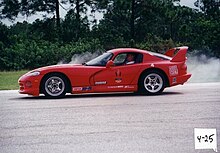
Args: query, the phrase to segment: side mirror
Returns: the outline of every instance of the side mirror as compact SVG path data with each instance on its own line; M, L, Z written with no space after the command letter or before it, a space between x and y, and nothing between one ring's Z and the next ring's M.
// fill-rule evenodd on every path
M107 62L106 67L106 68L110 68L114 66L114 62L111 60Z

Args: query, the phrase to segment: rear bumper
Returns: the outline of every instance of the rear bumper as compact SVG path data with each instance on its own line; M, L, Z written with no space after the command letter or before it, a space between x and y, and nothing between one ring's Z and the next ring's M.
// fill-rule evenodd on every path
M174 77L172 77L170 83L171 81L170 86L172 86L180 84L185 84L183 83L188 82L186 81L190 78L192 74L187 74L183 75Z

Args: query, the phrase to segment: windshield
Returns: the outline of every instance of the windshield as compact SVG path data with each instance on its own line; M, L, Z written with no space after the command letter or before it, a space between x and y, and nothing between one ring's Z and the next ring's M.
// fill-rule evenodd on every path
M99 56L94 59L93 59L86 63L85 64L89 66L106 66L106 63L110 60L113 55L112 53L108 52L105 53Z

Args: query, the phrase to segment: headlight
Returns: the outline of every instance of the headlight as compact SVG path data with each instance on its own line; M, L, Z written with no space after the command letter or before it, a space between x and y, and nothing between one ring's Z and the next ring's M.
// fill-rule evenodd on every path
M28 72L27 76L36 76L40 75L40 72L38 71L34 71L29 73Z

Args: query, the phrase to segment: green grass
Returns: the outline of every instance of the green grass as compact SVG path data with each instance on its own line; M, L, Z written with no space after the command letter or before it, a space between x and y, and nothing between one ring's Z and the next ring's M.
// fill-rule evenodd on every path
M28 70L23 70L21 71L11 71L7 72L7 71L0 72L0 90L18 90L19 88L18 81L19 77L26 73L27 71Z

